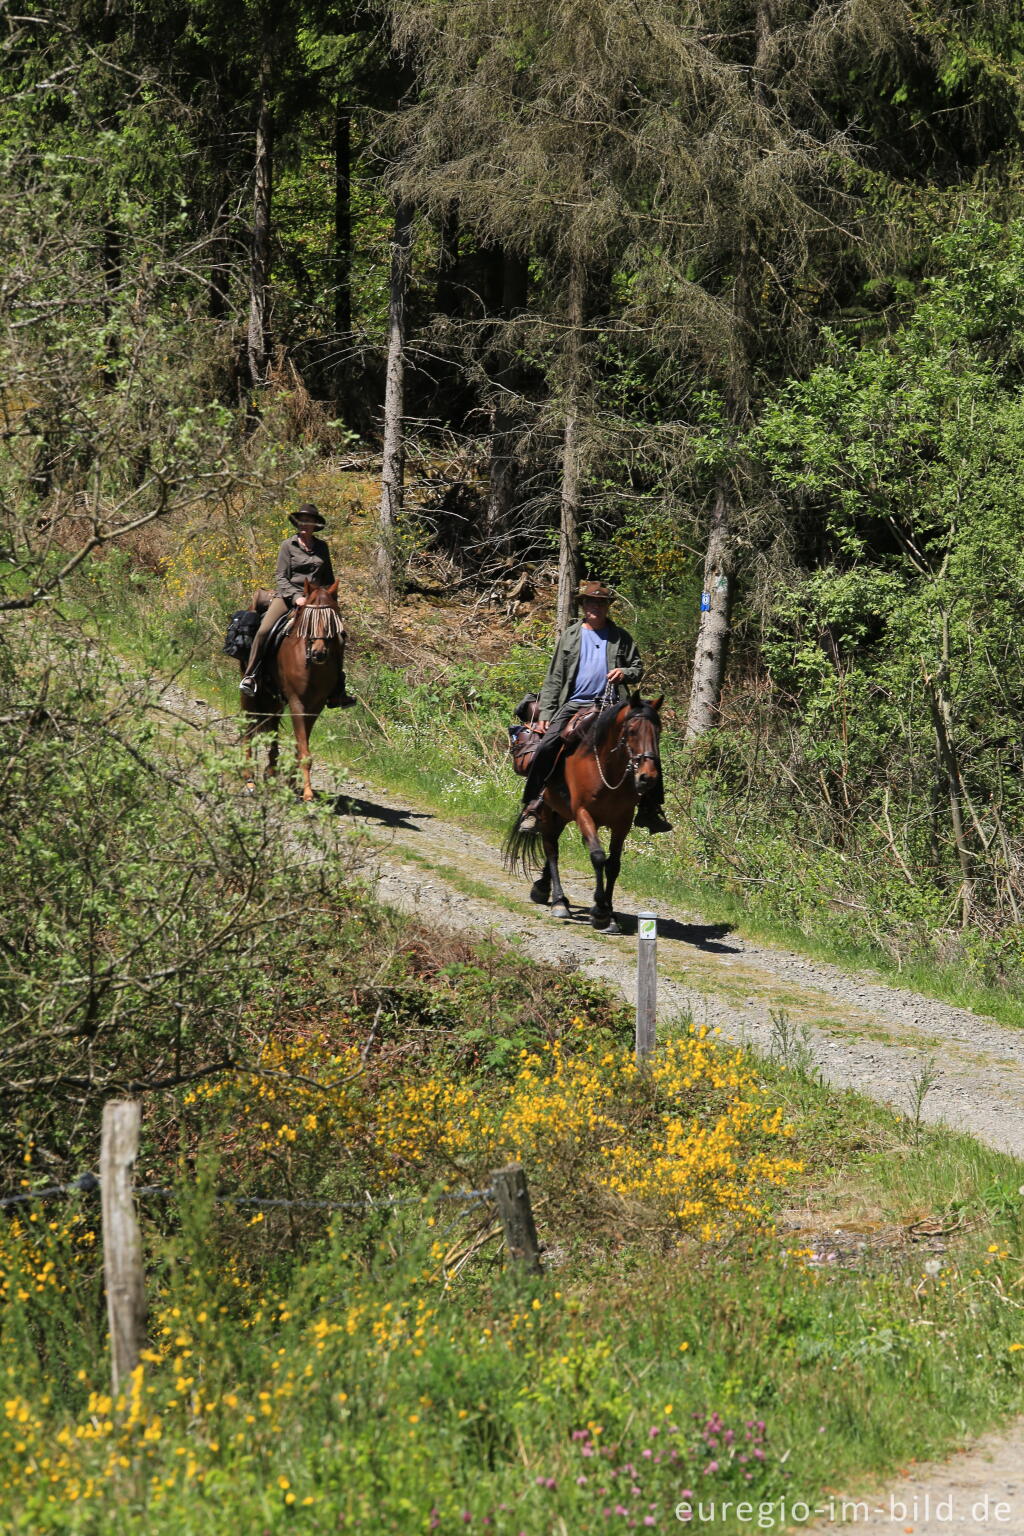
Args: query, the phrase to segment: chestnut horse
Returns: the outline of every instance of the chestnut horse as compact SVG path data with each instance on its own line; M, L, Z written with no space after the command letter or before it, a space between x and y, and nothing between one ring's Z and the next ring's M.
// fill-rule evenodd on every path
M309 802L315 797L310 778L309 738L313 727L332 693L338 688L344 667L345 631L336 600L337 582L326 588L305 582L305 604L292 610L291 625L273 657L260 666L256 696L241 695L246 721L243 732L246 748L247 784L252 787L252 742L257 733L273 733L268 753L267 777L276 772L278 753L277 729L285 704L290 713L296 743L297 763L303 778L302 800ZM244 673L245 658L240 662Z
M505 867L531 872L540 862L538 845L543 844L544 864L529 893L532 901L545 905L551 899L553 915L564 919L572 916L559 878L558 843L564 827L574 820L589 852L596 880L591 916L593 927L607 933L621 933L613 912L613 891L620 869L622 848L638 807L659 783L661 773L659 751L661 698L643 703L636 695L628 704L614 704L600 712L586 731L577 749L564 758L564 783L557 773L545 788L543 806L535 832L520 833L517 820L507 836L503 850ZM607 855L597 833L602 826L611 830Z

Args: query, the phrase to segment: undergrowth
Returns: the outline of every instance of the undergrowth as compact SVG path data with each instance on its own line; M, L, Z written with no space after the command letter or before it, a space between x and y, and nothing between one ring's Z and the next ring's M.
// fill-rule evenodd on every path
M1017 925L959 922L957 890L894 857L892 836L881 817L862 817L834 838L795 778L749 761L752 744L740 726L719 731L708 748L684 754L670 689L662 747L673 836L654 839L636 833L628 843L623 886L641 899L697 905L708 920L742 923L748 933L845 964L877 968L925 992L1020 1025L1024 929ZM446 606L419 611L394 654L386 621L363 586L367 524L355 515L365 490L331 492L349 520L335 542L359 593L349 599L354 651L349 671L364 708L318 724L315 755L357 777L367 773L443 814L460 818L494 835L506 832L522 787L510 769L506 745L512 707L525 692L538 689L547 662L547 645L535 616L519 625L500 621L507 644L473 653L445 639ZM247 556L237 553L201 573L181 567L168 583L144 578L120 556L90 570L87 607L107 638L166 675L180 668L188 685L219 698L228 714L237 707L235 668L216 659L223 619L255 581ZM589 864L571 832L563 840L567 866L588 873ZM656 654L650 688L666 686Z

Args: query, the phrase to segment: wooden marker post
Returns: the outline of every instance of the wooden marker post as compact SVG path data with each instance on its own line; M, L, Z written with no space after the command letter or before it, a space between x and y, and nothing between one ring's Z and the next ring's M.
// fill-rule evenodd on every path
M525 1173L521 1165L514 1164L492 1172L491 1181L495 1201L503 1227L510 1256L514 1262L521 1265L528 1273L543 1274L540 1252Z
M656 1039L657 955L657 918L654 912L638 912L637 996L635 1052L638 1063L644 1061L654 1050Z
M105 1104L103 1113L100 1170L104 1266L112 1360L112 1388L115 1396L138 1364L146 1335L146 1303L141 1234L134 1207L132 1177L138 1149L142 1105L137 1101L115 1101Z

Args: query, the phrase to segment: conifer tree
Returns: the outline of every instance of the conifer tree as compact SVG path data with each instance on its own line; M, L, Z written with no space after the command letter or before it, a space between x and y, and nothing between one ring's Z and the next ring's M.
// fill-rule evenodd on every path
M389 0L396 42L416 61L419 99L400 118L401 163L395 182L435 214L457 200L463 228L534 260L542 272L532 310L546 337L548 415L559 423L561 453L559 623L564 623L580 557L588 458L599 432L593 393L595 343L604 331L721 391L732 424L745 421L764 361L763 335L785 333L788 344L806 322L794 292L797 276L813 268L819 290L829 282L821 257L856 240L840 216L841 185L851 146L820 110L807 61L818 6L794 0L711 0L703 6L668 0L557 0L457 0L440 8L421 0ZM707 560L713 594L693 681L704 702L690 729L701 731L716 715L729 617L739 510L734 504L737 474L723 469L713 500ZM599 272L617 273L620 300L601 315L582 296ZM640 420L639 456L658 456ZM676 408L684 418L690 403L680 395Z

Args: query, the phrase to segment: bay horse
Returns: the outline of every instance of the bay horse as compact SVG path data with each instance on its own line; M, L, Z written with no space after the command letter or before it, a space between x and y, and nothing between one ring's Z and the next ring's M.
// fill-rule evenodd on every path
M309 803L314 797L310 774L309 736L331 695L339 686L344 667L345 630L337 604L337 581L327 587L315 586L307 579L304 585L305 604L292 610L290 627L274 655L260 666L257 693L252 697L242 694L247 784L252 787L252 741L257 734L272 733L267 762L267 778L276 773L279 745L277 737L278 724L286 704L289 711L296 743L297 763L303 778L302 799ZM240 663L244 672L245 658Z
M627 703L614 703L601 711L586 730L576 750L564 758L564 784L557 776L546 785L536 831L524 833L518 830L518 815L506 838L503 850L504 867L530 873L540 865L539 845L543 846L544 858L540 874L531 887L530 899L545 906L550 899L554 917L571 917L559 875L558 845L563 829L575 821L590 856L596 883L590 915L593 927L608 934L621 932L613 911L613 892L620 868L622 849L637 810L658 786L661 772L659 750L661 697L644 703L636 695ZM607 855L597 831L605 826L611 831Z

